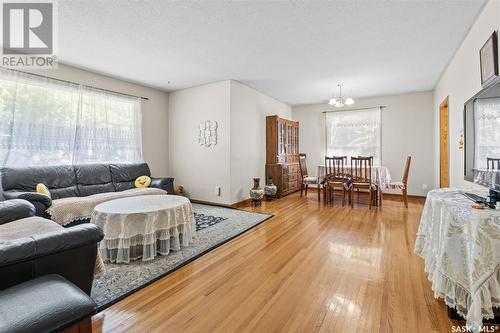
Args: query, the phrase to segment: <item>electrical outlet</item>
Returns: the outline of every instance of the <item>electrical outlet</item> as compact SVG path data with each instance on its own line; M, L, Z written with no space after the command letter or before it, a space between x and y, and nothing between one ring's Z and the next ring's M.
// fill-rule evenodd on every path
M423 190L427 190L428 189L428 185L426 184L422 184L422 188Z
M216 196L220 196L221 194L221 190L220 186L215 186L215 190L214 193Z

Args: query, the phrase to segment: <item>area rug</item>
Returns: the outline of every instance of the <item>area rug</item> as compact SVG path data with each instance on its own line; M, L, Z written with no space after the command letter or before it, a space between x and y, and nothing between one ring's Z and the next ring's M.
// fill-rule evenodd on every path
M272 217L271 215L248 212L236 209L200 204L192 204L195 215L197 232L192 245L177 251L172 251L168 256L158 256L153 260L145 262L140 260L134 261L129 264L116 264L106 263L106 273L94 280L91 296L98 306L100 311L106 308L134 292L163 277L217 247Z

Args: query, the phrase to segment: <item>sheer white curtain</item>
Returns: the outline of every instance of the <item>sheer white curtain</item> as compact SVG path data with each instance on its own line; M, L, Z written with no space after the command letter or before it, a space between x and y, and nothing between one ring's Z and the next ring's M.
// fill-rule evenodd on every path
M0 166L11 166L51 165L102 162L138 162L142 160L140 99L103 92L99 90L74 84L0 68Z
M71 164L73 157L73 150L75 138L75 129L77 121L77 112L79 97L78 86L53 80L27 75L23 73L1 69L0 82L0 100L1 104L0 115L1 122L0 127L0 164L10 166L46 165L53 161L57 164Z
M74 164L97 162L135 162L142 161L142 138L141 131L142 123L139 98L123 96L82 86L81 91L80 104L78 110L78 123L76 129Z
M381 159L381 108L370 108L370 109L330 112L326 113L326 156L348 156L348 159L353 156L374 156L374 165L380 165Z
M500 158L500 98L487 98L485 99L477 99L475 102L474 112L475 130L475 168L480 169L487 169L487 158Z

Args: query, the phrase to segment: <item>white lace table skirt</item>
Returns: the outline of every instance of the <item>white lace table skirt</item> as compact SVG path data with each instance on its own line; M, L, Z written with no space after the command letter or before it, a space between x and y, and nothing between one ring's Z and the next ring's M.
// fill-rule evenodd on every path
M192 232L185 223L167 230L160 230L151 234L143 235L138 235L128 238L124 238L104 239L101 243L99 250L102 258L105 262L120 263L128 263L132 260L137 260L142 258L143 261L153 260L157 254L164 255L168 255L171 250L179 250L183 247L188 247L193 238Z
M467 325L481 327L483 319L490 319L494 317L493 307L500 307L500 210L478 210L471 208L472 202L464 196L461 191L452 189L437 189L428 193L421 219L415 245L414 252L424 259L426 271L436 298L441 297L449 307L455 308L460 315L467 319ZM483 195L486 193L477 193Z
M187 198L169 195L157 196L140 197L115 200L121 202L109 202L97 207L91 218L92 223L99 225L103 229L105 236L98 248L104 261L115 263L128 263L132 260L141 259L145 261L154 259L157 254L168 255L171 250L179 250L183 247L189 246L196 232L196 225L191 204Z

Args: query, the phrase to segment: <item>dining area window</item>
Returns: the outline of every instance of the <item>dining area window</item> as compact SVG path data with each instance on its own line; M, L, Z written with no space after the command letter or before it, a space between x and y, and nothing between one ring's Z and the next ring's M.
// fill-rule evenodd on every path
M375 108L344 111L334 111L326 113L326 156L346 156L350 160L351 157L364 156L373 156L373 165L381 165L381 107Z

